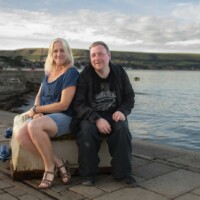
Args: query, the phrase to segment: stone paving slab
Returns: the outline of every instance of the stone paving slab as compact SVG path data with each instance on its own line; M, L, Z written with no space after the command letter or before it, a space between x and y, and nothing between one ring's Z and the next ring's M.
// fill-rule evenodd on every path
M3 200L16 200L18 199L14 197L7 193L2 193L4 194L0 194L0 199Z
M69 189L81 195L90 199L93 199L99 196L101 196L105 194L108 194L106 193L102 190L94 186L89 186L91 187L81 185L77 185L72 187Z
M103 191L107 192L107 193L122 189L123 188L125 187L125 184L119 183L121 182L114 181L111 175L107 176L102 177L104 178L99 179L97 183L96 182L96 187L102 190Z
M200 196L195 195L190 193L188 193L175 199L173 200L200 200Z
M193 194L196 194L200 196L200 187L198 188L197 189L192 191Z
M177 168L167 165L155 162L152 162L143 166L140 166L136 168L134 168L134 175L139 176L137 177L142 177L146 179L148 179L162 175L172 171L176 170Z
M19 187L13 187L11 188L5 189L5 191L13 196L22 196L27 194L25 190L23 190Z
M152 160L148 160L143 158L135 157L134 155L134 159L132 165L133 163L133 169L138 168L136 167L140 167L146 165L147 165L147 164L152 162Z
M106 194L108 195L103 195L94 199L95 200L167 200L168 198L150 191L140 188L125 188L123 189L112 193Z
M189 154L175 158L172 158L168 159L168 161L173 162L174 162L184 165L196 168L200 168L200 155L196 153L191 154L191 153Z
M158 193L169 197L170 198L175 198L199 187L200 187L200 174L180 169L177 170L166 174L165 174L149 180L143 182L139 184L140 186L145 188L151 191L157 192Z
M67 190L61 193L65 200L84 200L82 199L86 200L87 199L83 196L77 193L70 190Z
M0 180L0 187L1 191L3 189L11 188L13 185L9 182L11 181L8 181Z

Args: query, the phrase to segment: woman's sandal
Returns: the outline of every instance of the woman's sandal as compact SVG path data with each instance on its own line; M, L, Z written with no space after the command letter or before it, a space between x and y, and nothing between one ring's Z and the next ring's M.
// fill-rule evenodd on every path
M63 164L60 166L56 168L59 170L60 174L63 184L68 184L70 182L71 178L71 176L68 168L67 167L66 163L62 160Z
M43 178L39 186L40 189L46 189L51 188L52 184L56 174L57 174L57 170L55 167L54 172L46 171L44 173Z

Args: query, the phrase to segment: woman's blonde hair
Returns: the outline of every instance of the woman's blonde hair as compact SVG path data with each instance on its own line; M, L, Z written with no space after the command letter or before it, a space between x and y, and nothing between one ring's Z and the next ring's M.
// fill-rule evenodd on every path
M74 59L72 51L69 45L65 39L61 38L58 38L54 39L51 43L48 51L48 55L46 60L44 70L45 70L45 74L48 75L52 70L55 66L55 62L53 60L53 49L54 43L59 42L61 42L62 45L67 58L66 65L67 67L68 65L73 66L74 64Z

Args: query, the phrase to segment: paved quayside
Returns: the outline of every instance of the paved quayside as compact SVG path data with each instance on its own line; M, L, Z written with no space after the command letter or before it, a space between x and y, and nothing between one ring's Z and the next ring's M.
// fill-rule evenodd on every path
M62 185L60 179L56 178L55 183L51 189L45 190L38 190L39 179L19 181L13 181L10 175L9 168L9 161L4 162L0 161L0 200L14 200L18 199L23 200L33 200L40 199L44 200L53 199L88 200L88 199L103 200L167 200L171 199L176 200L200 200L200 153L162 145L155 144L140 140L134 140L133 145L133 171L138 183L138 187L133 188L129 188L126 184L114 181L109 174L102 174L97 177L96 185L91 187L80 185L81 179L77 176L73 176L70 185ZM10 141L3 136L4 131L9 127L12 127L13 119L16 114L4 111L0 111L0 146L4 143L8 144Z

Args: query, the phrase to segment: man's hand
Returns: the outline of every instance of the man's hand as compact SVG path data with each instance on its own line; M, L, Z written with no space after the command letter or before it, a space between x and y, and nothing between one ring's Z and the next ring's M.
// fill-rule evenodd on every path
M101 132L103 134L110 134L111 130L111 126L108 121L102 118L98 118L100 119L96 120L96 125L100 133Z
M117 110L114 114L113 112L113 117L112 115L113 120L117 122L120 121L124 121L126 119L124 114L122 112L118 111Z

